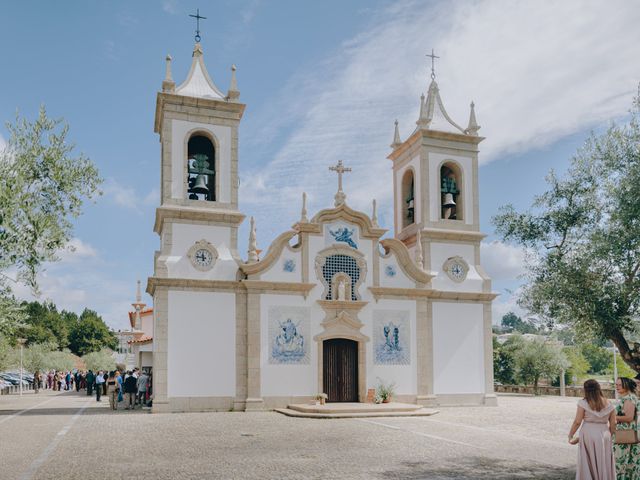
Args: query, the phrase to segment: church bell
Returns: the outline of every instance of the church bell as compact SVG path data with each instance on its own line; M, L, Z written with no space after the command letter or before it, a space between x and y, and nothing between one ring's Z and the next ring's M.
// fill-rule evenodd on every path
M446 193L444 199L443 208L451 208L456 206L456 204L453 198L453 194L451 193Z
M208 194L209 190L207 186L207 176L203 174L198 174L195 180L194 185L190 190L191 192L201 194Z

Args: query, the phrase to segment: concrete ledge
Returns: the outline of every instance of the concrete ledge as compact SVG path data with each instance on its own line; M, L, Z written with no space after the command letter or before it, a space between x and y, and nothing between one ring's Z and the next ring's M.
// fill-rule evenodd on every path
M425 408L418 405L392 403L379 405L365 404L340 404L314 405L291 405L287 408L278 408L274 411L288 416L302 418L328 419L351 418L396 417L429 416L438 413L438 410Z

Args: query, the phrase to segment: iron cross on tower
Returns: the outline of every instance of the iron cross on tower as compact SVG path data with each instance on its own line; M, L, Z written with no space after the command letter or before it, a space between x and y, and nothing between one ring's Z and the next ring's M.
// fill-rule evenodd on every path
M200 16L199 13L199 9L197 9L197 11L196 15L189 14L191 15L188 16L195 18L197 23L195 39L197 43L199 43L201 39L199 27L199 20L202 19L206 19L206 17Z
M336 207L343 204L346 198L342 188L342 177L343 173L350 172L353 170L344 166L342 160L339 160L337 166L330 166L329 170L338 173L338 190L335 196L335 200L334 204Z
M440 58L440 57L435 55L434 52L433 48L431 54L427 54L426 56L431 58L431 78L434 79L435 79L435 68L434 62L436 58Z

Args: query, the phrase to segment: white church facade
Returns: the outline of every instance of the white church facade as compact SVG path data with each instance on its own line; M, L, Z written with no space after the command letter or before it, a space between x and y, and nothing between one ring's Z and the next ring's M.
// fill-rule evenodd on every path
M167 56L167 74L157 98L155 125L161 144L161 205L157 208L154 229L160 236L160 248L154 255L154 275L148 279L147 291L153 298L153 411L261 410L308 402L319 393L327 393L329 402L366 402L368 391L382 382L395 384L395 400L425 405L496 404L493 385L491 314L492 299L491 281L481 267L478 190L478 129L473 108L466 130L451 121L444 108L434 79L422 100L415 132L401 142L397 125L390 155L393 176L395 236L377 224L374 201L372 216L350 208L340 183L346 169L340 161L333 169L341 179L333 206L309 215L303 200L300 218L291 220L294 227L278 236L260 257L256 248L254 219L246 259L238 253L238 228L246 219L239 209L238 186L238 129L245 107L240 101L233 67L231 85L226 95L216 87L205 68L202 49L196 43L190 72L184 82L176 86L171 77L170 60Z

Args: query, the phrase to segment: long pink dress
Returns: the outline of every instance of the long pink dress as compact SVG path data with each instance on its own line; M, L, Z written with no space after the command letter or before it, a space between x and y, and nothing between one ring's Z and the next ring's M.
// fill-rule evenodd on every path
M606 407L599 412L591 409L586 400L582 399L577 404L586 411L579 435L579 446L577 463L576 480L615 480L616 477L612 438L608 426L608 416L615 408L609 401Z

